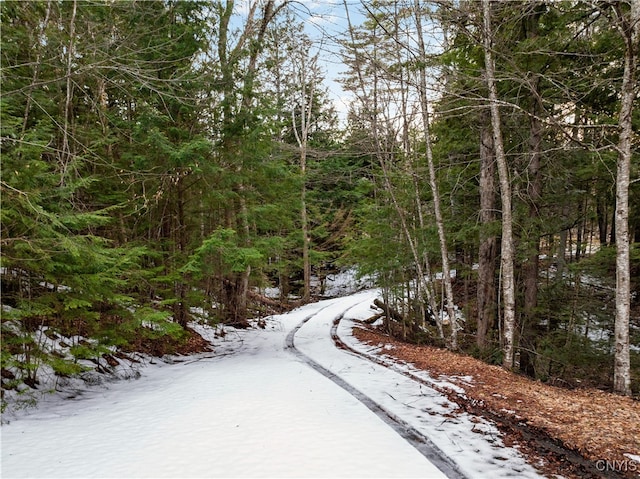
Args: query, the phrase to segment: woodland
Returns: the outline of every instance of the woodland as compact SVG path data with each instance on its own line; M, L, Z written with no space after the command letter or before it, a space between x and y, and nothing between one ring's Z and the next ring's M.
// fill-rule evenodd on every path
M304 29L316 2L282 0L134 1L1 1L1 74L0 119L1 187L2 390L37 388L44 367L61 376L81 375L84 362L127 351L174 352L193 341L192 321L248 327L248 320L292 308L324 296L323 279L342 270L355 269L381 289L380 306L386 332L399 340L457 351L544 382L571 388L587 386L637 397L640 392L640 115L639 105L640 5L636 1L442 0L386 0L330 3L344 27L338 35ZM341 119L326 83L325 48L330 43L344 69L339 80L348 99L348 112ZM65 356L43 347L48 334L72 338Z

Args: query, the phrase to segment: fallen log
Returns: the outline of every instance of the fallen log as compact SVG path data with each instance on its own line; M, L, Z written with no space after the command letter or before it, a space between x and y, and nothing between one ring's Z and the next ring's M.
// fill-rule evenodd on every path
M386 315L384 314L386 313L379 313L369 318L364 320L363 322L370 325L377 321L379 319Z
M252 300L256 302L267 306L273 308L277 312L281 313L291 309L279 301L269 298L254 291L250 290L247 292L247 296Z
M400 322L404 322L404 317L400 313L390 306L386 304L378 299L374 299L374 305L383 310L385 315L389 318L395 321Z

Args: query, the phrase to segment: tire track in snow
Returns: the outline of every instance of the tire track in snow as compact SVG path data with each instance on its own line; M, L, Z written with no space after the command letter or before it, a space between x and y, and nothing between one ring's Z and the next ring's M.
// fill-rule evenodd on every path
M345 351L355 356L382 366L440 393L455 403L467 413L488 419L494 423L501 423L506 427L522 436L524 440L536 445L536 449L545 455L556 455L559 461L566 461L570 463L586 477L601 477L620 478L624 476L614 471L603 472L598 470L592 462L587 460L578 453L559 444L553 439L520 421L499 415L476 404L473 400L469 401L461 394L426 379L415 374L411 371L398 366L393 360L358 350L343 341L337 331L340 323L350 308L333 320L330 335L337 348Z
M461 472L456 464L447 456L427 437L396 415L387 410L371 398L352 386L339 376L323 366L296 348L295 343L295 336L302 327L310 320L320 314L335 303L330 304L314 312L305 318L288 333L285 340L285 348L309 366L342 388L358 400L387 424L391 427L404 439L408 442L450 479L467 479L465 475ZM330 333L332 338L337 338L337 326L348 311L367 300L346 307L332 322L332 327ZM336 346L366 360L371 361L365 356L361 356L343 343L339 343L334 340Z

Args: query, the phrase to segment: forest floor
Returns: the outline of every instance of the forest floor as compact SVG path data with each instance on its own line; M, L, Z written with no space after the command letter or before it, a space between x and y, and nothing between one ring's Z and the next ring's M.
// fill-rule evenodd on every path
M640 401L594 389L567 389L542 383L468 356L429 346L415 345L401 342L370 328L365 329L356 327L352 335L365 344L383 346L378 354L428 372L435 379L442 377L464 389L464 395L451 389L447 391L448 396L464 410L485 416L497 422L505 437L505 443L518 444L522 452L538 463L542 459L545 474L567 477L583 477L584 469L563 459L562 448L577 453L589 462L590 470L602 471L604 476L640 477ZM558 447L555 452L546 447L540 448L540 437L544 438L547 445L556 443Z
M167 355L191 355L206 352L212 350L212 345L199 334L187 326L183 337L175 339L167 335L160 338L139 340L138 342L124 349L124 352L130 353L133 352L145 354L154 357L161 357Z

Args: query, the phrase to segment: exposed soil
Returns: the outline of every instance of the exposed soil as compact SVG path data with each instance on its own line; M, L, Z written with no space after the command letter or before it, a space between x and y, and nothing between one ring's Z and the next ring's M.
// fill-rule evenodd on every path
M547 475L579 478L590 477L640 477L640 412L640 401L594 389L566 389L542 383L470 357L435 347L403 343L372 329L354 328L354 336L362 342L372 345L391 345L381 350L383 354L427 372L435 379L442 378L465 389L464 397L452 389L443 391L464 410L494 420L504 433L507 445L517 443L522 451Z

